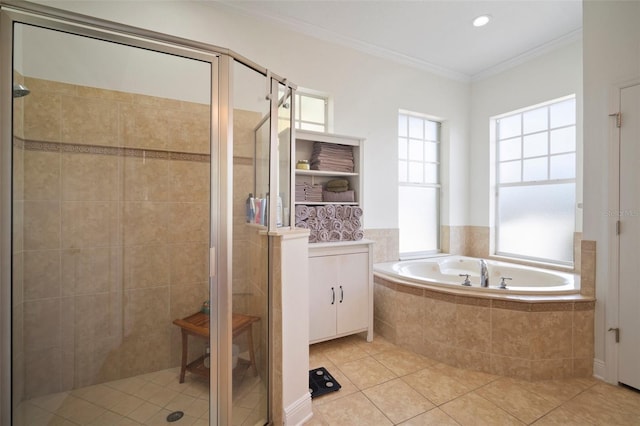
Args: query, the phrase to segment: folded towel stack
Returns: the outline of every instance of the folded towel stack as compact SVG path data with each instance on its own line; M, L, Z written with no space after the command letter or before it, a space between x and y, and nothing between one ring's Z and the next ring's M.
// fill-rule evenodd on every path
M340 192L323 191L322 197L324 202L344 202L342 203L351 202L355 202L355 192L352 190L348 190Z
M322 202L322 194L323 190L322 185L318 184L312 185L306 182L295 183L295 201L300 202Z
M312 170L334 171L354 173L354 166L353 147L345 145L332 144L320 142L315 142L310 162Z
M300 205L296 206L295 214L296 220L295 226L301 228L310 229L309 243L336 241L354 241L361 240L364 236L361 223L362 210L359 206L339 205L330 204L325 206L312 206Z
M349 188L349 181L345 179L332 179L326 183L326 191L335 192L343 192L348 190Z

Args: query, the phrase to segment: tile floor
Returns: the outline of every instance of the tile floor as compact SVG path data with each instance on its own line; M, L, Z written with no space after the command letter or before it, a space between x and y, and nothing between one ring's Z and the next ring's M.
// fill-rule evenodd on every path
M173 368L148 374L31 399L20 404L14 426L37 426L46 425L65 426L80 425L103 426L165 425L190 426L209 426L209 385L208 381L188 373L183 384L178 383L179 368ZM247 372L248 364L234 368L233 426L264 424L262 420L266 411L265 387L259 377ZM176 410L184 411L184 417L175 423L166 422L167 415Z
M454 368L397 347L378 336L370 344L357 335L310 346L310 368L326 367L342 386L341 390L313 399L314 417L305 425L368 426L399 425L411 426L439 425L640 425L640 392L609 385L595 379L575 379L528 382ZM21 404L15 424L24 426L57 425L127 426L132 425L153 425L208 426L208 383L188 373L184 384L177 383L178 369L174 368L149 374L32 399ZM260 413L264 412L264 387L259 378L249 374L239 374L234 370L233 426L261 424ZM166 423L166 417L172 410L182 410L186 415L177 423Z
M342 387L339 391L318 397L312 400L314 416L305 426L328 425L344 426L353 425L403 425L407 426L434 425L640 425L640 392L610 385L592 378L539 381L529 382L455 368L402 349L378 336L369 344L360 335L343 338L310 346L310 368L326 367Z

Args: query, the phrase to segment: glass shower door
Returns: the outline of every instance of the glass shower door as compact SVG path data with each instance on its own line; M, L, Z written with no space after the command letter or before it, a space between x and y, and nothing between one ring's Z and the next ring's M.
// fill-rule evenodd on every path
M192 422L209 423L210 393L208 356L211 351L209 335L209 255L212 208L212 171L217 167L212 158L212 85L215 63L156 51L23 24L14 24L12 227L12 385L14 425L57 422L116 424L122 420L141 424L182 416ZM185 362L191 364L186 372L181 369Z

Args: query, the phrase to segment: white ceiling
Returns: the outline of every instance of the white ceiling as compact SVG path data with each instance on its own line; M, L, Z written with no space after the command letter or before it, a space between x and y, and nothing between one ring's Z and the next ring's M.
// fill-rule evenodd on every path
M275 21L296 31L420 67L450 77L462 79L479 79L536 55L581 38L582 18L582 0L504 0L500 1L470 0L422 0L417 1L395 0L257 0L228 0L221 3L246 13ZM492 20L486 27L474 28L470 22L480 14L491 14Z

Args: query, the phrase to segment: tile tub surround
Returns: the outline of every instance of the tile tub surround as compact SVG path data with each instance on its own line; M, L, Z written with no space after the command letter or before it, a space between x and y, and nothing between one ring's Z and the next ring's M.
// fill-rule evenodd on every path
M551 299L530 296L526 297L492 298L478 297L449 293L432 289L413 287L374 277L374 330L392 343L453 366L504 376L527 380L578 377L588 377L592 375L594 325L593 327L595 300L578 295L555 296Z

